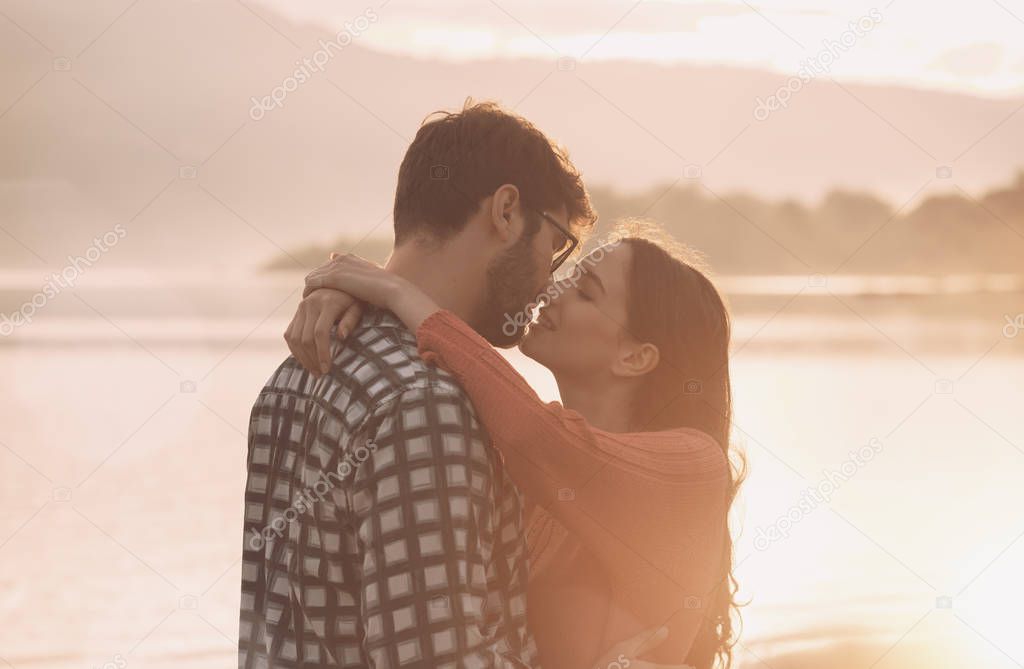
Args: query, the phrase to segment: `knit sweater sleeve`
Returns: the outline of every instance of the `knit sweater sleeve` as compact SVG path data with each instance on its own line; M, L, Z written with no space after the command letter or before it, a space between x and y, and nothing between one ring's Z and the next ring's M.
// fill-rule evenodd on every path
M439 310L426 318L417 329L416 336L421 357L442 367L452 373L469 396L481 419L496 442L515 480L538 503L545 505L558 498L558 490L586 480L598 469L614 461L622 465L643 468L644 461L634 459L608 442L615 441L615 435L598 430L589 425L579 413L565 408L558 402L545 403L504 357L462 320L447 310Z
M544 403L519 373L485 340L453 313L441 309L423 320L416 332L421 357L450 371L468 394L513 480L527 497L544 507L592 550L603 563L618 600L645 625L661 625L681 610L699 617L702 611L685 609L686 598L704 600L720 555L728 473L723 451L711 436L688 427L660 432L612 433L591 426L580 414L556 402ZM672 633L673 646L681 650L691 642Z

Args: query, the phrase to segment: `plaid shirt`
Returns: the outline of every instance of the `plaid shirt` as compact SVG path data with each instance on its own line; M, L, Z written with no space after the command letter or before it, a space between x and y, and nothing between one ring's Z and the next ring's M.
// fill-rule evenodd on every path
M391 312L370 308L342 346L333 342L333 370L317 381L290 356L274 373L253 406L249 428L239 646L239 669L271 668L536 667L536 648L526 626L526 560L520 495L504 471L466 396L449 374L420 360L414 337Z

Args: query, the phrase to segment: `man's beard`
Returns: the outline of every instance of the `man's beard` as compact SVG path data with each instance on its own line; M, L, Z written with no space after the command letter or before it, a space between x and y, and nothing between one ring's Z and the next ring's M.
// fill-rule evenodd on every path
M536 230L529 234L525 232L514 245L491 262L486 271L486 289L483 302L478 308L476 322L479 326L479 334L495 346L505 348L515 345L522 337L532 314L526 313L526 307L538 297L539 287L534 285L538 272L532 249L532 242ZM515 327L508 326L512 322L516 323Z

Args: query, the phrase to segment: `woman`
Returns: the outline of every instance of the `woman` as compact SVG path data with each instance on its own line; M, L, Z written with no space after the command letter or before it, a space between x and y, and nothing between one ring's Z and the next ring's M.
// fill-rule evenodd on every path
M317 346L326 351L329 343L303 340L304 323L332 318L342 340L359 321L358 299L393 311L416 336L421 355L451 372L465 389L529 506L527 537L531 565L528 615L545 667L590 668L601 649L632 636L632 648L620 643L604 654L601 669L623 652L635 667L648 666L629 654L649 628L661 628L647 657L655 662L709 669L717 658L723 667L731 665L733 581L727 514L739 483L727 457L731 402L728 364L729 318L719 294L708 278L666 242L633 233L600 247L581 260L572 276L549 286L548 301L520 343L521 351L552 371L564 403L543 403L520 375L478 333L407 281L355 256L337 256L307 277L306 300L285 336L294 354L309 370L320 374Z

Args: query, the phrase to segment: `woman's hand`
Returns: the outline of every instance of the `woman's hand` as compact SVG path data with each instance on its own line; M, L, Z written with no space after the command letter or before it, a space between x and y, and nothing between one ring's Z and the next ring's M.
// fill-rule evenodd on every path
M693 669L688 665L683 664L673 665L657 664L637 659L641 655L650 651L666 640L668 636L668 627L663 627L656 629L652 628L643 631L631 638L617 644L606 652L598 662L594 665L594 669Z
M333 325L338 324L337 332L339 340L343 340L359 322L362 312L362 306L354 297L340 291L328 289L320 289L309 293L300 303L296 313L286 331L284 337L291 352L305 369L318 376L327 372L330 368L330 332Z
M410 286L398 276L385 270L377 265L352 254L331 253L330 260L308 274L305 279L304 298L317 289L330 288L346 293L355 298L383 308L391 309L394 301Z
M303 367L315 375L325 374L330 368L330 328L337 322L338 340L343 340L357 325L362 314L361 301L390 310L403 322L410 331L415 332L424 319L440 307L418 288L401 277L355 255L332 253L329 261L308 274L305 281L304 297L284 336L289 348Z
M421 323L427 316L440 309L439 305L419 288L405 279L355 255L331 253L331 260L307 275L305 295L322 288L330 288L341 291L361 300L391 311L400 319L411 332L415 333Z

